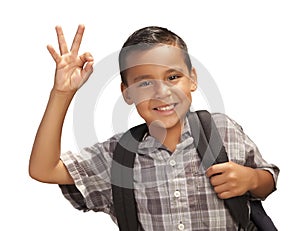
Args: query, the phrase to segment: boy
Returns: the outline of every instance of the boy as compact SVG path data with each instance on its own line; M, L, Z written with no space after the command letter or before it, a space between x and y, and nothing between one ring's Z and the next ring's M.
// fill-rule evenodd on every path
M200 166L201 161L195 148L186 116L191 104L191 93L197 89L197 79L196 70L192 67L185 43L180 37L165 28L157 27L145 27L133 33L124 44L119 56L120 73L122 78L121 89L126 103L135 105L140 116L145 120L149 131L140 143L134 165L134 190L141 230L237 230L238 227L225 207L222 199L243 195L247 192L254 198L264 199L275 189L279 168L264 161L256 146L243 132L238 124L223 114L212 114L213 118L222 137L230 162L212 166L203 172ZM68 48L61 28L56 26L60 55L51 46L47 47L56 64L55 81L44 116L37 132L30 159L29 172L31 177L42 182L59 184L65 197L70 201L75 208L86 211L90 210L107 212L116 221L111 189L110 174L113 152L122 134L117 134L106 141L84 149L80 154L66 153L60 155L61 132L65 115L72 99L76 92L91 75L93 68L93 58L89 52L79 56L78 52L85 27L79 24L71 49Z

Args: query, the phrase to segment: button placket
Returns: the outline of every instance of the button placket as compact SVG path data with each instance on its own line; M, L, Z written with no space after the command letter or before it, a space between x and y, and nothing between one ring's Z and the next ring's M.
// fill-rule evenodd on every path
M168 161L168 168L170 172L173 176L172 180L170 183L171 186L172 184L173 198L169 198L171 199L171 205L173 205L173 211L175 215L176 213L176 218L174 217L177 221L174 228L177 230L185 230L185 226L182 222L183 217L186 204L185 191L184 189L186 188L185 181L183 180L185 176L183 157L183 155L182 151L178 150L172 154L172 155Z

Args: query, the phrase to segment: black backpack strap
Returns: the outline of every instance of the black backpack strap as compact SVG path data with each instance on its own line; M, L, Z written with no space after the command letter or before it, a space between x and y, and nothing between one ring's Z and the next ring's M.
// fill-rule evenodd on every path
M188 113L188 119L190 124L192 135L195 141L196 147L199 155L201 159L201 166L206 170L214 164L219 163L227 162L228 160L227 154L222 140L214 122L211 118L211 114L205 110L201 110L194 113Z
M194 113L189 112L188 117L192 134L195 140L198 153L201 160L201 164L205 170L214 164L227 162L228 158L227 153L222 140L215 124L209 112L205 110L201 110ZM245 195L223 200L225 204L228 209L229 209L230 213L235 221L242 227L246 229L250 223L249 210L247 204L248 198Z
M138 231L138 223L137 212L134 194L133 175L133 170L136 153L138 146L139 142L142 140L148 129L146 124L142 124L132 128L125 133L124 134L119 141L113 154L113 158L111 170L111 176L112 192L114 208L120 231Z
M276 231L278 230L272 220L267 214L264 209L260 200L254 200L250 202L251 212L251 219L255 224L257 227L259 231L265 231L263 230L270 231Z

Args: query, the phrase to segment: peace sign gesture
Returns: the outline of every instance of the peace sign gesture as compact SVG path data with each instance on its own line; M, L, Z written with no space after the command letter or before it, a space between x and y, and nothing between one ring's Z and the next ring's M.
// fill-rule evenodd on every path
M93 62L94 60L91 54L87 52L79 56L78 55L79 50L85 28L84 25L79 25L75 36L70 50L69 50L65 40L63 32L61 26L56 26L56 30L59 46L60 54L58 54L52 46L48 44L47 48L54 60L56 64L55 80L54 85L54 89L63 92L68 93L72 92L74 93L82 86L92 73L93 69Z

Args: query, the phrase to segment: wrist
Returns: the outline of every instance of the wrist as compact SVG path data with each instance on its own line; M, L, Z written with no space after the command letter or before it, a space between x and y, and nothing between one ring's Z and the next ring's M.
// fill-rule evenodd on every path
M50 95L52 96L56 96L60 98L63 98L72 100L72 99L74 96L76 92L77 91L63 91L53 88L52 89Z
M50 93L48 104L49 107L52 108L57 111L66 111L68 108L75 94L75 90L74 92L68 92L60 91L56 89L53 88Z
M258 171L257 169L249 168L251 172L250 176L252 177L249 179L252 179L248 182L252 182L251 183L249 187L249 190L251 193L255 191L258 187L259 183L258 184L259 180L259 176Z

